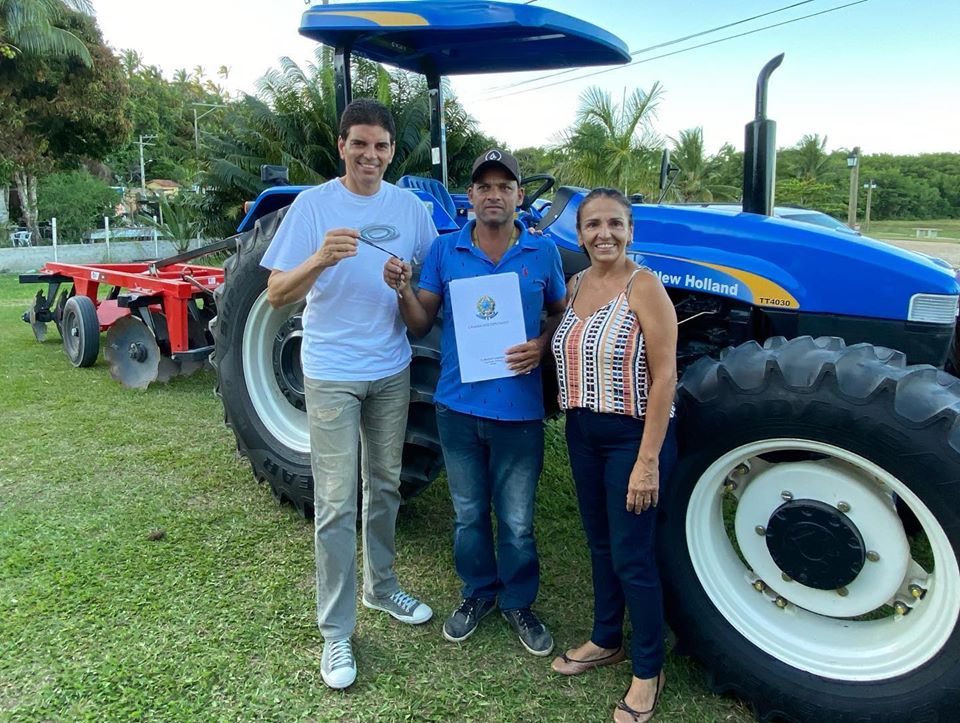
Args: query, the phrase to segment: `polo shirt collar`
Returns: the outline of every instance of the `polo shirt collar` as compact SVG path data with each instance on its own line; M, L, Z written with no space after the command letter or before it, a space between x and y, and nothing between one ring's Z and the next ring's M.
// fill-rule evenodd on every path
M460 230L456 244L456 248L461 249L468 250L473 247L472 238L473 229L476 224L476 220L471 220ZM517 241L516 246L522 248L535 250L537 245L535 238L524 225L514 219L514 225L520 229L520 234Z

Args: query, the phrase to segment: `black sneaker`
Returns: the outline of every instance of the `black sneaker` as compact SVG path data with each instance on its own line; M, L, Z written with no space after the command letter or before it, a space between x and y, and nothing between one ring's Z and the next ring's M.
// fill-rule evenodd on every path
M538 656L545 656L550 654L554 646L554 642L550 632L529 607L501 612L504 618L517 634L522 644L529 653Z
M443 627L443 637L450 642L461 642L468 638L477 628L481 619L490 613L495 608L495 601L476 598L467 598L462 600L459 606L445 621Z

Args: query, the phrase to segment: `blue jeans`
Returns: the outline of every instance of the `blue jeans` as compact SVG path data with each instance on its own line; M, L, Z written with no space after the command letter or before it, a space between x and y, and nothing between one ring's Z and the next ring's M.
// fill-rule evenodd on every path
M517 422L496 420L459 413L437 403L437 422L455 516L453 545L455 568L463 583L462 596L466 598L498 599L501 610L511 610L530 606L535 600L539 585L539 563L533 531L535 490L543 465L544 429L542 420ZM491 502L497 518L497 540L495 549L491 519Z
M630 473L636 461L644 425L643 420L616 414L598 413L583 409L572 409L566 413L566 437L581 517L591 554L594 597L594 623L590 640L602 648L618 648L622 643L625 606L629 608L632 627L631 657L633 673L637 678L652 678L659 674L664 658L663 602L655 552L657 507L637 514L626 510L626 494ZM659 458L661 500L677 457L675 423L671 421Z

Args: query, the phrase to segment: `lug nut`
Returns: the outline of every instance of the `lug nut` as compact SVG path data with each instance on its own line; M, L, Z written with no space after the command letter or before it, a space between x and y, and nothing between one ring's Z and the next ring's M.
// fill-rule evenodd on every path
M880 560L880 556L878 552L874 551L868 551L866 554L866 559L871 562L877 562Z
M731 475L734 476L742 476L746 474L750 471L749 465L745 463L740 463L732 470Z
M845 587L840 587L836 589L836 591L839 596L844 597L848 596L849 592L847 588Z
M794 496L792 492L786 490L781 492L781 497L783 500L788 502L793 500Z
M754 589L759 592L763 592L766 588L765 583L761 580L756 580L753 584Z
M896 601L893 607L896 614L903 616L907 615L910 612L911 608L905 603L901 601Z
M724 483L723 488L724 493L732 493L738 488L738 484L734 480L729 480Z
M759 525L754 528L756 529L755 530L756 534L760 536L764 536L766 531L764 527Z
M787 600L781 596L777 596L774 602L777 607L781 609L785 609L788 604Z
M907 588L914 599L921 600L926 596L927 590L916 584L912 584Z
M848 513L851 508L849 503L842 501L837 504L837 509L842 513Z
M793 581L793 578L789 575L787 573L783 572L781 575L783 581L788 583Z

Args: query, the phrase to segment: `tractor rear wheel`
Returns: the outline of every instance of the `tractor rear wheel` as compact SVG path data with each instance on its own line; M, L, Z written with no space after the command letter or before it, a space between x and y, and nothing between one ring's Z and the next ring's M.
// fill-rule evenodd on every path
M659 546L668 617L684 648L704 663L716 692L731 691L753 703L759 719L782 718L799 721L894 720L951 720L960 702L960 426L960 381L929 366L907 366L902 353L861 343L847 348L841 339L804 337L788 341L778 338L728 349L719 360L703 358L687 370L679 387L683 444L680 464L666 488ZM896 510L905 505L919 522L920 532L908 536Z
M303 515L313 514L313 486L308 429L300 361L302 303L274 310L266 298L268 271L259 264L285 213L286 208L258 220L254 229L241 236L237 252L224 263L225 281L216 291L217 316L209 323L216 347L210 359L217 373L217 392L223 402L226 424L234 431L238 452L249 459L255 478L268 482L276 499L290 503ZM411 399L401 473L401 494L408 499L426 487L437 475L442 466L433 409L433 395L439 371L438 335L433 333L414 344L414 356L411 366Z

